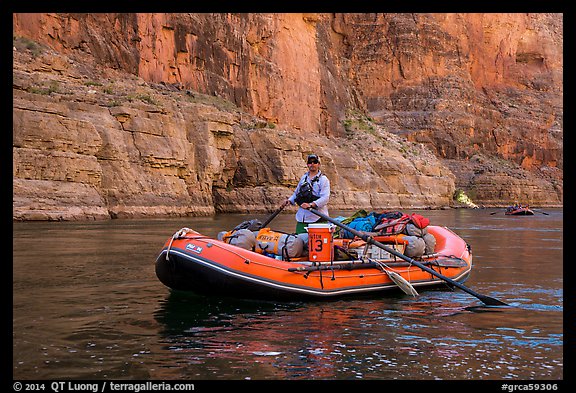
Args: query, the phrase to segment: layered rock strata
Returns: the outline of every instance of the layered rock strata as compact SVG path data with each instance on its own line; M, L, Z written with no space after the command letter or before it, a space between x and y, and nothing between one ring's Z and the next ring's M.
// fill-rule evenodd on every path
M561 206L563 197L562 120L562 15L549 14L37 14L14 14L13 105L13 218L18 219L63 219L212 214L216 212L253 212L274 209L290 192L305 169L303 158L312 150L323 157L323 169L332 180L332 209L444 207L451 205L455 189L465 189L478 204L499 205L517 200L543 206Z

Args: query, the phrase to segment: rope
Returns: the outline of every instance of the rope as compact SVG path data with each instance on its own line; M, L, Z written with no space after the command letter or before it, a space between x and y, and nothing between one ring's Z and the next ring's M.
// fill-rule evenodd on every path
M185 238L186 233L192 232L198 234L200 234L199 233L189 228L185 227L177 231L172 237L168 246L166 254L166 261L169 261L169 254L173 241L178 239Z

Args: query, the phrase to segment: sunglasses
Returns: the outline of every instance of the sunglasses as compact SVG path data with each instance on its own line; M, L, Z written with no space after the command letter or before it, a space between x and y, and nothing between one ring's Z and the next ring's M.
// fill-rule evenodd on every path
M306 163L308 164L317 164L320 162L317 160L311 160Z

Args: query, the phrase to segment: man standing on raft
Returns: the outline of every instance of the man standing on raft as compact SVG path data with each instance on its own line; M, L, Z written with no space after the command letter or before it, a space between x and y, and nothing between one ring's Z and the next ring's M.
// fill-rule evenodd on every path
M307 158L307 162L308 172L302 176L293 194L286 201L284 206L288 205L289 203L293 205L298 204L299 208L295 216L297 222L296 227L296 234L305 233L309 223L322 222L326 220L321 220L318 216L308 210L311 207L328 216L328 205L330 194L330 180L320 170L320 162L319 157L315 154L310 154Z

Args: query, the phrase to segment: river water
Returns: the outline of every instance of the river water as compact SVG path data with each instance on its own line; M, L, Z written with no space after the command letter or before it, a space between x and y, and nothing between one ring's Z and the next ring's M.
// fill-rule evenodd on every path
M563 289L563 209L545 209L533 216L506 217L501 209L453 209L449 210L419 211L435 225L449 226L472 246L474 267L466 286L478 293L497 298L514 307L485 307L478 299L458 289L421 290L417 299L399 292L359 299L282 303L206 297L169 291L155 276L154 261L167 238L184 226L211 236L251 218L265 219L267 215L219 215L214 217L84 222L13 222L13 379L264 380L560 380L564 378ZM272 221L272 228L291 232L294 227L293 214L281 214ZM331 212L334 217L347 212Z

